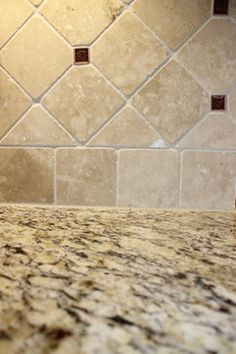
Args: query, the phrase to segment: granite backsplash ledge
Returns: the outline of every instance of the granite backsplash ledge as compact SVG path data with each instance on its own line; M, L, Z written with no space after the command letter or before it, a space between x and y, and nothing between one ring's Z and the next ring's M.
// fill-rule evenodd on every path
M31 203L152 208L229 209L234 207L235 199L236 167L236 1L202 0L93 0L1 0L0 13L0 203Z

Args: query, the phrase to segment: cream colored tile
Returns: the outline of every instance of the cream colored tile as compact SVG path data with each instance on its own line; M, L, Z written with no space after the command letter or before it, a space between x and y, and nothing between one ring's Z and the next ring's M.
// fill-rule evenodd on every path
M163 136L169 142L173 142L182 136L204 113L208 111L209 100L208 95L180 65L176 61L171 61L144 86L136 95L133 100L133 103Z
M164 143L161 139L158 133L147 123L144 120L139 113L131 107L126 107L107 125L100 131L90 143L89 145L112 146L143 147L148 147L157 142L163 147Z
M121 2L118 0L67 0L66 2L59 0L46 0L42 8L41 12L52 24L56 29L74 45L88 45L119 15L122 10Z
M236 0L230 0L229 3L229 15L233 17L235 20L236 18Z
M227 19L213 19L179 52L178 57L187 68L209 89L213 92L221 92L233 85L236 81L236 40L235 42L236 34L236 25Z
M22 114L26 111L29 107L31 103L30 99L23 93L9 76L0 68L0 136L2 136L14 123L20 116Z
M172 208L177 206L178 198L179 163L179 155L176 151L158 150L123 150L120 152L119 173L119 206L126 207L160 208Z
M234 186L236 178L236 152L209 152L187 151L183 153L182 191L182 199L181 208L201 209L222 209L233 208L235 196Z
M53 150L48 149L32 148L22 149L24 148L0 148L0 202L31 203L53 203Z
M61 80L43 100L43 103L70 132L74 136L82 141L86 141L95 131L121 107L124 102L122 98L100 74L91 66L83 66L74 68Z
M131 94L140 83L157 67L167 59L167 52L151 32L138 20L136 16L131 13L126 13L120 17L116 23L96 42L92 49L92 55L94 64L119 88L126 94Z
M38 6L44 1L42 0L29 0L31 1L33 5Z
M211 0L158 0L137 0L134 4L133 9L138 15L151 29L155 31L166 44L169 47L173 49L178 47L186 41L211 15Z
M41 95L58 76L64 72L72 63L72 51L64 42L50 27L46 22L39 17L33 17L23 28L4 48L0 55L0 60L2 64L24 88L27 92L35 98Z
M236 148L236 124L225 114L209 114L207 118L205 119L190 132L178 145L178 147L191 148L216 148L220 149L222 148L227 149Z
M8 40L29 17L33 12L33 10L27 0L13 0L1 0L0 5L0 13L1 25L0 36L0 47Z
M76 141L60 126L56 123L52 117L43 109L39 106L35 106L25 116L3 140L0 144L7 145L53 145L57 146L64 145L75 145Z
M56 156L57 166L57 200L59 204L72 204L92 206L114 206L116 198L116 155L114 150L110 149L97 149L80 148L76 149L59 149Z
M234 89L233 89L230 93L228 97L229 101L229 111L234 119L236 120L236 88Z

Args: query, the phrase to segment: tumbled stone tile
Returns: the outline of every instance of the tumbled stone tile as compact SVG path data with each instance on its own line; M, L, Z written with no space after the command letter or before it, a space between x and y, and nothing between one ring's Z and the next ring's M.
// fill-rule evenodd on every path
M0 68L0 136L6 132L14 123L20 116L22 114L30 107L31 101L6 73Z
M72 204L92 206L114 206L116 197L116 155L114 150L110 149L100 149L79 148L75 149L59 149L56 154L57 174L56 178L57 182L57 200L58 204Z
M229 3L229 15L233 17L235 20L236 18L236 0L230 0Z
M191 148L230 148L236 148L236 124L225 114L209 114L206 119L205 119L190 132L178 145L178 147Z
M88 145L114 146L147 147L151 146L152 144L159 143L163 148L164 143L155 129L150 126L141 116L138 112L131 107L127 107L123 110L98 133L91 141Z
M1 0L0 9L1 28L0 33L0 47L8 40L29 17L33 12L33 10L27 0L21 0L19 4L19 0Z
M46 111L39 106L34 106L26 115L10 132L3 140L0 144L7 145L54 145L52 146L61 145L75 145L76 141L60 126L56 122Z
M173 142L186 132L209 108L209 99L208 95L182 67L176 61L171 61L144 86L136 95L133 100L134 104L164 137L169 142Z
M27 92L35 98L41 95L57 77L65 71L72 63L72 51L58 35L55 31L53 31L47 23L39 17L33 17L23 28L4 48L1 53L0 56L1 63L24 88ZM17 60L13 60L13 58L17 58Z
M121 150L120 154L119 171L119 192L118 205L124 207L140 207L163 208L176 207L178 202L179 161L179 155L176 151L168 150Z
M133 9L144 22L153 30L157 33L167 46L173 49L178 47L186 41L211 15L211 0L170 0L166 1L160 0L137 0L134 4Z
M119 15L122 10L121 2L118 0L68 0L66 3L60 0L46 0L41 12L54 27L66 38L74 45L88 45Z
M234 119L236 120L236 88L234 89L230 92L230 93L228 97L229 103L229 111Z
M209 89L214 92L221 92L233 85L236 81L236 40L235 42L236 34L236 24L227 19L212 19L196 36L192 38L190 42L182 49L178 55L179 60Z
M182 190L182 198L181 207L185 208L214 209L223 209L232 208L234 205L235 193L234 188L236 172L236 152L211 152L187 151L183 153Z
M55 116L71 133L74 136L81 141L85 141L108 119L121 107L124 102L123 98L119 95L103 77L91 66L80 66L72 69L49 93L43 100L43 103Z
M126 94L132 93L143 80L157 67L167 59L167 52L156 38L142 23L136 16L131 13L126 13L120 17L118 21L106 32L96 42L92 49L93 63L119 88Z
M36 148L0 148L0 202L31 203L52 203L53 199L53 150Z

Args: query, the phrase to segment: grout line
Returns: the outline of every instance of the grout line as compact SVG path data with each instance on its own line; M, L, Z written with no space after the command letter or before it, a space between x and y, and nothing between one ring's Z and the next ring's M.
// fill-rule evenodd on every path
M56 158L56 154L57 152L55 148L54 153L54 164L53 179L53 189L54 193L53 204L56 205L57 203L57 173Z

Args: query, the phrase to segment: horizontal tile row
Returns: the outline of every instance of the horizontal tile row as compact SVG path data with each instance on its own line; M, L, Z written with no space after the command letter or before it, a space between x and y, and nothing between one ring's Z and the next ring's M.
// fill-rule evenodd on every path
M118 152L112 149L94 148L63 148L55 150L47 148L0 148L0 202L61 204L91 206L106 206L164 208L176 208L225 209L234 207L235 192L234 188L236 181L236 152L223 152L185 151L181 153L174 150L151 150L143 149L135 150L125 149Z

